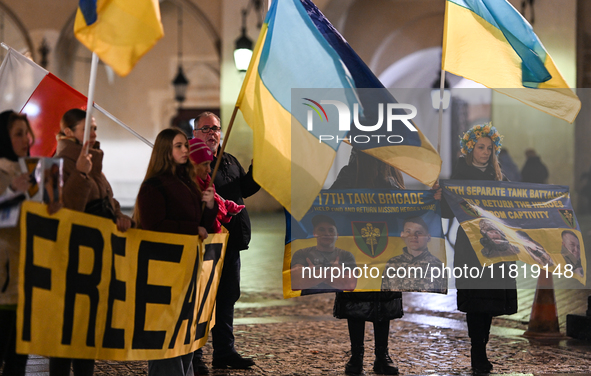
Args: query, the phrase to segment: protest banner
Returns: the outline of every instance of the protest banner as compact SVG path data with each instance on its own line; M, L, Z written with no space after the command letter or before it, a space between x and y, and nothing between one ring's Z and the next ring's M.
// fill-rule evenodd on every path
M433 191L348 189L350 190L322 190L315 200L313 205L299 222L286 212L287 224L283 271L284 297L289 298L308 294L335 291L418 291L446 293L447 281L441 273L446 260L439 201L433 199Z
M568 186L491 181L442 180L440 183L446 200L468 237L481 265L490 265L503 261L520 261L533 266L529 268L522 266L518 273L525 277L537 277L542 267L546 272L561 278L575 278L585 285L586 260L580 228L571 204Z
M17 323L17 351L54 357L123 360L162 359L189 353L204 345L210 328L213 324L212 315L225 253L226 234L212 234L202 243L198 237L133 229L120 233L113 222L103 218L65 209L49 216L45 205L25 201L21 213L21 245L19 297Z

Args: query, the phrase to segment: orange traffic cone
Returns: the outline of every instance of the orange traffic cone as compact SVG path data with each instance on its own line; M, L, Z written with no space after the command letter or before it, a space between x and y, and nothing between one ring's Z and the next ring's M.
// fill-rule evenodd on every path
M523 336L528 338L549 339L559 339L565 337L560 331L555 297L553 281L551 273L547 275L543 270L538 279L537 285L530 318L528 329Z

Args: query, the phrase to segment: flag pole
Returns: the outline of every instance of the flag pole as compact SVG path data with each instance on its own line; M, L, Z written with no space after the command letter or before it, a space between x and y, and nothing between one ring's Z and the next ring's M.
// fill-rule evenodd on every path
M96 103L94 103L93 106L94 108L106 116L114 122L119 125L126 130L150 147L154 148L153 147L153 144L134 130L110 113Z
M87 106L84 132L83 145L85 145L85 154L88 154L88 146L86 144L89 140L92 115L92 111L93 105L96 79L98 63L98 55L93 51L92 56L91 69L89 83L89 87L87 99Z
M107 111L99 105L97 103L93 103L93 107L97 110L102 113L114 122L119 125L123 128L142 141L148 146L153 147L153 144L134 130L123 122ZM18 52L3 42L0 42L0 46L8 51L12 50L18 53ZM46 71L46 70L35 63L34 61L27 59L26 61L33 66L39 69Z
M242 86L237 99L236 104L231 117L220 151L220 155L216 156L217 160L213 171L211 176L210 185L213 184L214 179L220 164L222 156L234 122L241 102L244 95L245 89L245 83L249 81L251 75L256 61L255 57L261 47L261 44L264 39L264 33L260 33L254 48L253 51L253 59L252 57L249 63L249 66L244 77ZM272 0L269 0L268 5L268 9L270 9Z
M239 107L235 106L226 132L222 144L219 155L216 156L217 160L213 171L211 177L208 188L212 185L221 162L222 157L232 129Z
M438 136L437 149L437 153L440 154L441 139L442 133L443 110L444 85L445 81L445 70L441 69L440 88L440 95L438 117Z
M207 189L212 186L216 175L220 165L225 148L235 120L239 107L235 106L223 141L220 149L220 153L216 156L217 160L213 171L211 175L211 178L208 184ZM206 203L204 200L201 207L202 211L205 209Z

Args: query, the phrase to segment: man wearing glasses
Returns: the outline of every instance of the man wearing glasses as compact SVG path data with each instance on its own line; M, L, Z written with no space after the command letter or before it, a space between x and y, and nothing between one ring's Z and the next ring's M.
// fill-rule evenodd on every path
M229 232L229 236L224 264L216 299L216 312L215 325L212 330L213 357L212 364L214 368L222 368L246 369L255 364L251 358L243 358L234 348L233 322L234 306L240 295L240 251L247 249L251 236L251 226L248 212L244 209L224 225ZM231 200L240 205L244 204L243 199L256 193L261 188L252 178L252 164L247 174L236 158L225 152L214 180L216 192L224 199ZM211 165L212 171L216 163L220 145L221 130L219 117L211 112L203 112L195 120L194 137L203 140L215 155ZM202 359L202 349L196 351L193 361L194 368L201 374L208 374L207 367Z

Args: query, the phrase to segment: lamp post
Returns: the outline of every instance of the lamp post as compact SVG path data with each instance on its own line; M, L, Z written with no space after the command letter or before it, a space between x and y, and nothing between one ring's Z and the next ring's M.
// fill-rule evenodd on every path
M178 10L178 29L177 27L178 39L177 47L178 55L178 67L177 74L173 80L172 83L175 93L175 99L179 104L179 109L186 98L186 93L189 81L185 75L183 70L182 63L182 34L183 30L182 25L182 9L179 5Z
M186 100L186 93L189 82L185 75L183 71L182 65L179 63L177 75L172 82L174 88L175 94L175 100L179 102L179 107L181 107L182 103Z
M247 36L246 31L246 18L248 10L243 8L242 13L242 30L241 35L236 41L236 46L234 52L234 59L235 65L237 70L241 72L245 72L248 68L253 52L252 50L253 44L252 40Z
M444 92L442 100L441 98L440 89L441 73L440 71L438 77L433 83L431 93L432 106L435 110L439 110L440 99L442 102L442 109L445 110L449 107L451 96L451 91L449 90L450 86L446 78L444 84Z

